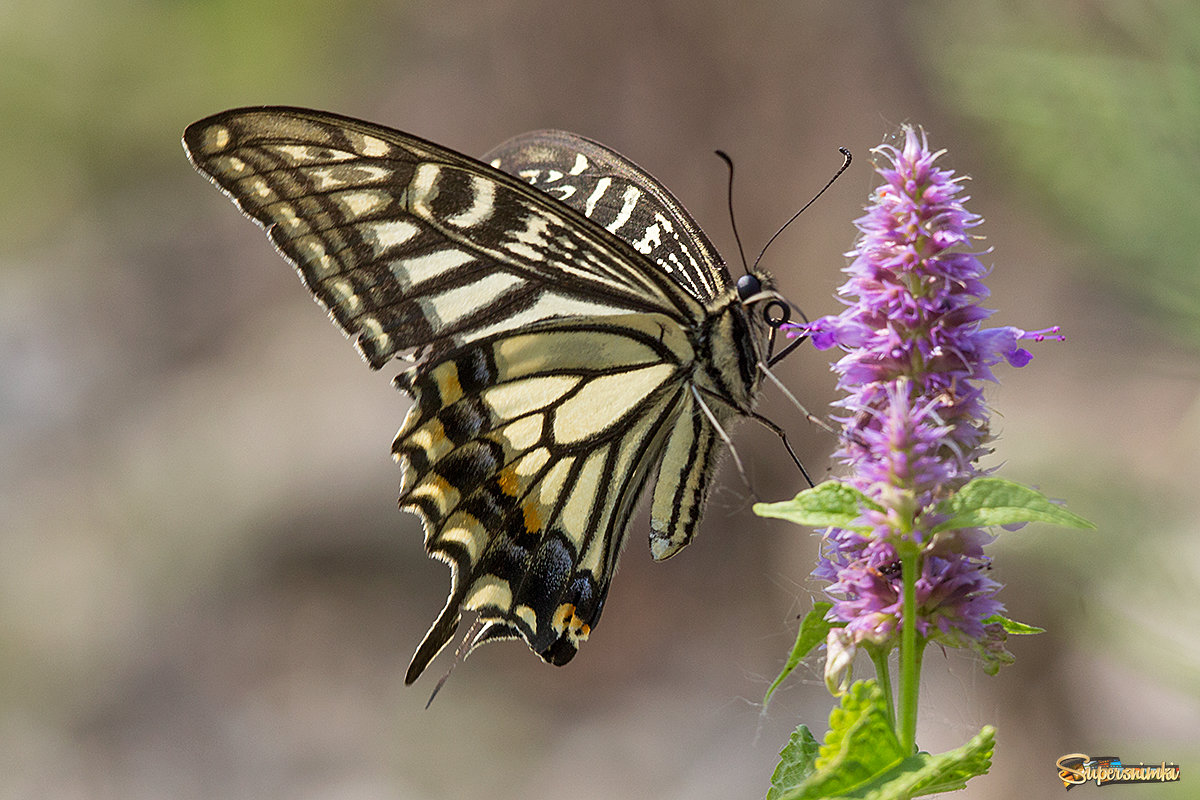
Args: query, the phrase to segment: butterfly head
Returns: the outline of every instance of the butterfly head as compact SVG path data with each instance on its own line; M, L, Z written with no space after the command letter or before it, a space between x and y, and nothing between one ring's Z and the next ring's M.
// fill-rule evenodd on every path
M765 310L777 303L789 307L791 306L774 287L774 280L769 274L759 271L753 271L742 275L737 279L735 288L738 299L744 308L748 311L761 305ZM773 328L777 324L771 322L771 318L780 315L772 313L766 320ZM788 312L783 312L785 317Z
M790 322L793 310L807 323L805 315L775 289L773 280L767 273L752 271L741 276L736 282L736 296L752 326L761 332L767 340L765 351L759 357L772 366L794 349L801 342L795 341L779 352L775 351L777 338L785 325Z
M737 279L735 288L738 301L755 325L765 324L768 329L777 329L791 318L791 305L781 294L774 289L774 281L766 272L747 272Z

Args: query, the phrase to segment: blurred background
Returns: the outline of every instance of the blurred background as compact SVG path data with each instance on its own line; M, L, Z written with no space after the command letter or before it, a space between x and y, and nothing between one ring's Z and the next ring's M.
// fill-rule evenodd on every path
M816 660L799 670L762 715L759 703L820 587L807 579L817 549L814 533L752 516L748 491L728 468L696 542L671 562L652 564L639 516L600 627L568 668L547 667L517 642L485 648L459 667L429 711L423 707L448 658L406 690L402 670L445 597L447 569L424 556L417 519L395 510L398 475L388 451L407 401L361 363L257 229L188 166L178 141L185 124L229 106L291 103L365 117L476 155L525 129L565 127L605 142L655 173L687 205L732 262L721 147L737 160L737 217L752 252L834 172L842 144L857 156L852 169L772 247L765 265L810 316L833 313L855 219L874 184L868 151L905 121L923 125L949 165L971 177L969 209L984 216L997 324L1064 327L1068 341L1034 346L1035 360L991 388L1003 475L1058 496L1101 527L1088 533L1033 526L1001 537L992 550L1010 616L1050 630L1012 643L1018 662L990 679L962 653L927 654L919 744L934 752L958 746L989 722L1000 728L992 774L971 783L969 797L1050 796L1056 758L1071 751L1184 766L1182 785L1122 788L1122 797L1193 797L1200 756L1200 515L1194 502L1200 470L1200 282L1194 234L1200 210L1200 13L1189 0L870 3L690 0L659 2L208 2L5 2L0 7L0 610L0 798L540 798L734 798L763 796L779 750L798 721L824 732L830 704ZM790 498L801 482L775 440L747 426L735 437L761 498ZM790 432L811 472L824 474L833 442L769 389L763 410ZM835 399L827 355L805 348L779 371L810 409Z

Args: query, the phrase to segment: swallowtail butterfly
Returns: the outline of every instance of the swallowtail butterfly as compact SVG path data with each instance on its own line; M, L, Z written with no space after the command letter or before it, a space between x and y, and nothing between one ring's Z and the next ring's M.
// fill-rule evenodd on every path
M399 357L408 363L394 384L415 399L391 448L402 469L400 506L423 519L426 550L452 570L448 600L413 656L405 681L411 684L455 634L464 608L479 615L465 652L484 642L520 637L549 664L568 663L600 617L629 521L644 487L654 477L649 546L656 561L670 557L691 541L703 511L726 426L753 408L773 326L765 308L779 299L768 276L755 271L733 284L725 264L698 225L666 188L632 162L600 144L573 134L548 130L518 136L478 161L403 132L328 113L280 106L226 110L186 128L183 144L192 163L258 224L374 370Z

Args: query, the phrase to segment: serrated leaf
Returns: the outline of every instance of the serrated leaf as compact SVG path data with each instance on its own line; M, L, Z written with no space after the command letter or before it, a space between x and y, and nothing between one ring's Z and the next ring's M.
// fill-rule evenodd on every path
M1008 634L1019 635L1028 635L1044 633L1047 629L1015 621L998 614L994 614L982 620L984 624L999 623Z
M1036 521L1080 529L1095 529L1095 525L1049 500L1045 495L1031 488L999 478L977 478L964 486L952 496L939 505L938 512L947 515L947 519L936 527L933 532L971 527L997 526Z
M995 727L985 726L976 736L958 749L935 755L923 753L907 759L875 789L862 797L874 800L906 800L913 797L959 790L965 787L970 778L985 774L989 771L994 748Z
M830 713L830 728L816 763L818 771L826 773L825 778L813 784L821 790L817 797L841 793L867 783L874 777L885 772L903 759L904 753L892 727L888 711L886 697L874 680L854 682L843 697L840 705Z
M775 503L757 503L752 507L755 513L763 517L786 519L797 524L815 527L834 527L855 530L869 529L858 521L863 507L874 508L879 507L858 490L840 481L830 480L799 493L792 500Z
M800 725L792 734L787 744L780 752L780 760L771 778L771 786L765 800L778 800L786 790L802 783L815 769L814 763L819 749L819 743L806 725Z
M888 721L885 696L874 681L858 681L842 696L841 703L830 713L830 729L814 763L815 769L798 784L777 795L778 800L817 800L848 795L870 784L903 760L900 744Z
M817 601L802 621L792 650L782 670L769 687L763 699L763 708L764 712L773 693L796 667L803 658L825 639L831 624L823 618L833 605L825 601Z
M807 772L798 765L794 772L786 770L783 760L776 770L768 800L905 800L918 796L961 789L971 777L984 774L990 769L996 731L989 725L962 747L937 755L924 753L903 757L899 742L887 722L884 694L872 681L860 681L853 685L830 715L830 729L815 761ZM807 763L804 752L798 746L788 765ZM788 786L788 777L802 776L800 782Z

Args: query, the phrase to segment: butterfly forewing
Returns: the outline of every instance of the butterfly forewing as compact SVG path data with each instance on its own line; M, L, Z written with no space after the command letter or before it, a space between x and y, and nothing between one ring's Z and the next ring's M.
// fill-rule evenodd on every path
M667 188L627 158L588 138L562 131L548 130L528 133L509 140L486 154L483 159L497 168L521 178L577 210L634 247L696 297L710 303L730 287L730 276L721 258L700 227Z
M744 314L717 253L681 205L649 175L607 148L571 134L542 132L512 139L489 157L501 170L398 131L331 114L292 108L254 108L224 112L189 126L183 138L191 161L260 225L373 368L400 354L414 362L395 382L415 399L392 448L403 471L400 505L423 518L427 552L451 565L450 597L412 659L405 681L412 682L456 632L463 608L478 612L481 627L466 649L488 640L519 637L551 664L565 664L598 621L631 514L650 476L659 469L652 510L651 547L656 558L668 557L688 542L697 525L715 466L717 437L698 407L702 393L724 400L713 409L721 420L749 407L758 388L753 365L765 333Z
M297 267L311 291L376 368L404 349L455 345L500 326L514 328L554 316L622 313L666 308L697 319L703 309L661 272L647 268L625 243L558 206L521 181L421 139L359 121L296 109L249 109L222 113L188 127L184 141L194 164L233 197L243 211L263 225L279 250Z

